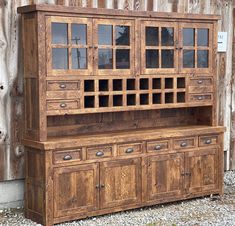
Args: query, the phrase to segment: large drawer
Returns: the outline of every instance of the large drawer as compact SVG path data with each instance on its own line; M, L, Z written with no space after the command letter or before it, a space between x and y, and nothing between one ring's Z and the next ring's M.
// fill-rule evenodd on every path
M127 144L119 144L118 147L118 155L123 156L127 155L126 156L134 154L138 154L142 153L143 149L142 147L142 143L129 143Z
M217 135L207 135L205 136L199 136L199 146L204 146L213 145L217 145L219 142L219 136Z
M87 148L86 153L86 158L87 160L98 159L112 157L113 155L113 147L111 146L100 146L98 147L91 147Z
M82 159L81 154L81 149L75 149L77 150L72 150L54 151L53 154L53 162L54 164L70 162L75 161L80 161Z
M173 140L173 149L177 150L182 149L194 148L197 147L197 138L195 137L181 137L183 138L178 138Z
M155 140L153 141L148 141L147 144L147 152L153 152L168 151L170 148L170 141L168 140Z

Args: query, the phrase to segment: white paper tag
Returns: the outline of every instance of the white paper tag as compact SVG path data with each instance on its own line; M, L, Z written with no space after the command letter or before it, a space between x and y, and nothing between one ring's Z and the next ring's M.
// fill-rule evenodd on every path
M218 32L218 52L226 52L227 48L227 32Z

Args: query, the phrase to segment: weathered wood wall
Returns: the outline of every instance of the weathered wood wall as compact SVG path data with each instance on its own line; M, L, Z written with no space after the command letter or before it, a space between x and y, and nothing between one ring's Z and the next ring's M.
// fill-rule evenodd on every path
M22 113L23 105L22 90L23 86L22 81L22 67L20 37L20 23L19 16L16 12L17 7L29 4L39 3L68 5L78 7L87 7L110 8L132 10L148 10L169 12L218 14L222 16L222 20L219 23L219 31L228 31L228 52L218 54L218 75L219 79L218 86L218 116L219 124L227 126L227 131L225 135L225 145L224 145L226 164L226 169L235 168L235 157L234 153L235 133L235 92L231 92L235 89L235 82L232 78L232 62L233 22L233 4L232 0L0 0L0 180L7 180L23 178L23 153L24 149L20 144L20 137L23 126ZM232 148L233 152L230 151L230 145ZM229 162L233 163L229 167Z

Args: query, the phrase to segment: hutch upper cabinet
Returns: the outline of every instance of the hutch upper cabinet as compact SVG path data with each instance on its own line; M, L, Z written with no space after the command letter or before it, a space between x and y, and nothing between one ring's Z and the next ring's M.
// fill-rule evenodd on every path
M164 74L181 73L190 73L188 74L202 73L207 74L212 72L212 53L211 49L212 45L212 31L213 27L211 24L194 22L176 22L147 20L141 23L141 74L151 74L160 73Z
M24 66L25 127L22 141L26 150L25 215L35 221L48 226L61 222L171 201L223 193L223 136L224 128L217 124L216 89L217 85L216 66L217 25L218 15L199 15L116 10L79 8L47 5L32 5L19 8L18 12L22 14L22 31Z
M73 18L69 18L52 16L47 18L47 60L47 76L66 75L119 75L120 73L123 75L133 75L134 71L134 61L130 60L134 58L134 21L132 20L101 19Z

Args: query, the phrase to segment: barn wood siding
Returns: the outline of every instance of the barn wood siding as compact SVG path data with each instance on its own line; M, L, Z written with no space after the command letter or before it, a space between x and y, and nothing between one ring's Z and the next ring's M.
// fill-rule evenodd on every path
M235 39L233 35L233 29L232 25L233 19L233 2L230 0L210 0L206 1L202 0L111 0L13 0L9 1L5 0L0 0L0 73L0 166L0 180L7 180L24 178L23 169L24 164L23 148L20 143L21 133L23 126L23 95L22 64L20 32L20 23L19 16L16 12L17 7L29 4L40 3L65 5L77 7L91 7L110 8L132 10L148 10L169 12L192 13L218 14L223 17L219 24L218 31L228 31L228 51L225 53L219 53L217 58L218 62L218 120L220 125L224 125L228 128L225 134L225 143L224 147L226 160L226 169L229 169L228 163L230 160L230 169L235 168L235 155L234 157L235 142L235 82L232 78L232 44ZM232 151L230 152L230 145Z

